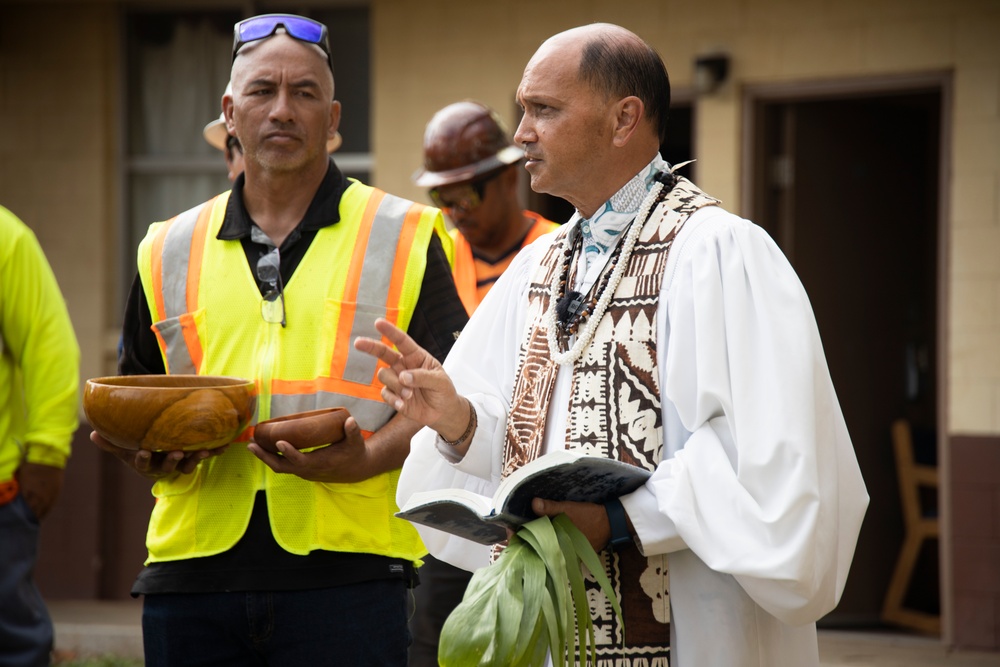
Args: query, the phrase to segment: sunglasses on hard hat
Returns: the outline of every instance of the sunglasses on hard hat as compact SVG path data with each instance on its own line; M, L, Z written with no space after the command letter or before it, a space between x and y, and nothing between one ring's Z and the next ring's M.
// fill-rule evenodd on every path
M433 188L429 190L429 195L434 205L450 215L454 210L469 213L481 205L484 195L486 184L498 176L503 170L499 170L483 178L466 183L450 185L439 188ZM441 190L446 188L447 192L443 194Z
M238 22L234 27L234 38L232 55L234 60L239 50L247 43L268 38L275 34L279 27L283 27L288 35L300 41L318 46L325 53L332 73L333 69L332 59L329 46L328 29L324 24L308 18L291 14L266 14L249 18Z

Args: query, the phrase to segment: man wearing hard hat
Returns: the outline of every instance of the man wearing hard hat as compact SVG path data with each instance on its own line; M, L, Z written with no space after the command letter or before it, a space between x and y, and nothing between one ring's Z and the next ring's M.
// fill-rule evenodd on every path
M512 144L500 118L493 110L477 102L461 101L447 106L437 112L426 127L423 146L424 166L413 177L415 184L429 189L430 198L456 226L450 233L455 241L454 278L459 295L470 316L520 250L540 236L557 228L557 224L531 211L522 210L518 200L517 189L524 153L522 149ZM409 667L437 666L437 638L447 616L461 600L471 574L428 555L419 571L421 583L414 591L415 609L410 625L413 642L410 648Z
M430 199L454 222L455 256L454 276L460 297L470 315L520 250L543 234L556 229L558 225L533 212L521 209L517 195L518 180L524 151L511 142L500 118L493 110L478 102L462 101L447 106L437 112L426 126L423 146L424 166L412 177L416 184L429 189Z

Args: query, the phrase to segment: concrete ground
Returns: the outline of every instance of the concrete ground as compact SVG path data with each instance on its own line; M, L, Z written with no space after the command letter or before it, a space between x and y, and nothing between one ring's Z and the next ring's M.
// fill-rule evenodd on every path
M904 634L834 630L820 630L820 654L822 667L1000 667L1000 653L966 652L951 652L936 639ZM99 655L113 655L124 658L142 658L141 625L141 600L111 601L50 601L48 605L55 625L57 653L66 657L83 657Z
M112 655L124 658L143 658L141 627L141 600L119 600L48 601L47 605L55 627L55 649L57 658L70 658Z

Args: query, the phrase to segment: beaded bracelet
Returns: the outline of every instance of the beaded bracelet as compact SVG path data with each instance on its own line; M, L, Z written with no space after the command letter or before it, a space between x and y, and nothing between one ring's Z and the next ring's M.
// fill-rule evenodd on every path
M477 426L477 413L472 403L466 398L470 411L470 419L465 431L457 440L451 441L445 439L441 437L442 441L447 445L452 447L456 447L470 437L474 432Z

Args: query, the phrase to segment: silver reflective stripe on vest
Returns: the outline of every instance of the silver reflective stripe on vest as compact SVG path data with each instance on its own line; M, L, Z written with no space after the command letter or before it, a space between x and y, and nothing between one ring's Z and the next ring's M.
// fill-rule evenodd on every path
M173 374L193 374L198 373L183 334L183 327L177 318L188 312L187 295L187 282L193 238L199 215L204 206L212 205L211 201L178 215L167 230L162 249L161 278L164 313L164 320L155 325L166 347L167 372Z
M336 393L320 391L314 394L280 395L271 395L271 418L297 413L333 407L342 407L348 410L363 430L374 431L384 425L393 415L395 411L382 401L374 401Z
M187 312L187 280L194 232L200 212L210 202L196 207L178 215L167 231L163 246L161 274L165 319L177 317Z
M386 316L386 308L401 231L412 202L386 194L380 204L372 224L367 246L356 301L357 307L351 329L351 342L344 372L344 380L370 385L375 375L377 361L375 357L359 352L353 348L353 341L360 336L381 339L374 326L375 318Z
M184 335L183 323L177 317L152 324L166 345L166 372L170 374L197 374L197 369L188 349Z

